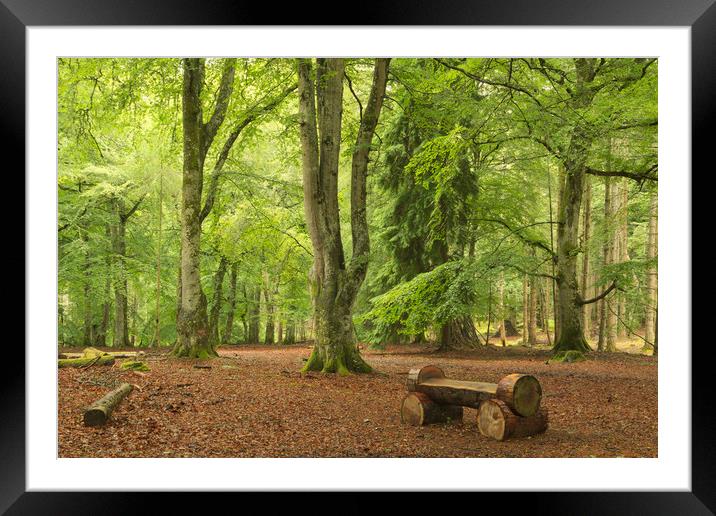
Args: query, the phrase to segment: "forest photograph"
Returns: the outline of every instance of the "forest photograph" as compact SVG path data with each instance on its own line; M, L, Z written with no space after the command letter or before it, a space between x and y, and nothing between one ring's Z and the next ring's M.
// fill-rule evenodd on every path
M416 458L658 457L658 62L657 58L547 57L77 58L57 58L57 434L59 458L343 457Z

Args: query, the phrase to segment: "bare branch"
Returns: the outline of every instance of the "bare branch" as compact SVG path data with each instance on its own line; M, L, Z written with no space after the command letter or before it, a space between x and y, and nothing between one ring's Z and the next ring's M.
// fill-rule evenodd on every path
M611 285L603 292L599 295L593 298L586 300L578 299L577 304L581 306L582 305L590 304L600 300L607 296L617 286L614 280Z
M640 182L647 180L654 181L658 181L657 176L652 173L658 170L658 165L654 165L646 171L642 172L620 171L602 171L587 167L586 172L588 174L606 177L625 177Z

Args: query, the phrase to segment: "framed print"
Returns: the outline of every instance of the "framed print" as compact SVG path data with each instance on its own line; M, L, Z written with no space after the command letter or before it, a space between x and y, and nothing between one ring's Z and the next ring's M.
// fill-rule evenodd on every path
M706 173L707 129L714 117L716 8L712 2L526 2L495 6L460 0L444 6L385 3L339 23L303 6L258 6L251 14L228 2L58 2L1 0L0 25L4 74L0 75L5 155L23 148L26 193L26 368L6 367L2 413L0 508L10 514L126 512L158 495L168 507L187 503L172 491L353 491L341 502L348 512L367 513L373 491L460 491L468 504L489 496L513 509L553 514L712 514L716 509L707 340L692 338L692 171Z

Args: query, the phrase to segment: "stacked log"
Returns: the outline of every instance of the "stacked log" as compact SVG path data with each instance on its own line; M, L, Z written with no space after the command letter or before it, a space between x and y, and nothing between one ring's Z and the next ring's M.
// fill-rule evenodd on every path
M527 417L520 417L511 410L506 403L498 399L484 401L481 405L478 414L478 427L482 435L490 437L500 441L513 437L522 437L534 435L546 431L548 424L548 416L545 408L540 408L534 415Z
M450 419L455 420L457 415L456 408L460 408L459 419L462 419L462 407L470 407L478 409L478 425L482 434L500 440L512 437L521 437L543 432L547 427L547 412L540 407L542 392L540 383L534 376L525 374L511 374L501 379L497 384L481 382L467 381L446 378L441 368L434 366L426 366L410 370L406 383L409 394L403 401L401 408L401 418L403 422L414 425L420 425L445 422Z

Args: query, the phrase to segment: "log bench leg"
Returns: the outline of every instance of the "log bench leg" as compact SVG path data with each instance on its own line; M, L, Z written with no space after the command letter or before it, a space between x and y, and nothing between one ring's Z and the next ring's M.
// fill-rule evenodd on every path
M412 392L405 397L401 406L401 421L412 426L420 426L429 424L462 421L463 415L463 409L461 406L443 405L433 402L427 395L419 392Z
M482 402L479 409L478 418L478 428L483 435L502 441L512 437L522 437L534 435L546 431L548 424L548 417L546 409L542 407L532 416L522 417L516 415L502 400L495 399Z

